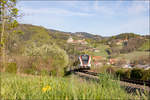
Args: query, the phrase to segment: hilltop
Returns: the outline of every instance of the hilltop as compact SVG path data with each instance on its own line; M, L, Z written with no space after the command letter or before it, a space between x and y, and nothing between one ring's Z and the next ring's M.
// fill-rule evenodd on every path
M8 41L8 49L10 49L10 50L16 47L18 47L18 49L23 46L30 44L32 42L40 43L40 44L44 43L43 44L47 43L52 44L56 44L63 49L65 49L65 50L71 47L72 45L67 43L67 41L70 37L74 39L76 41L80 40L81 41L83 40L87 42L89 44L85 46L91 47L95 47L94 48L98 47L98 45L102 44L107 45L111 47L113 47L113 45L118 47L119 45L123 45L121 44L125 42L123 41L129 40L129 42L131 42L137 40L142 40L149 39L149 35L141 36L139 34L131 33L122 33L118 35L115 36L105 37L99 35L95 35L91 33L83 32L74 32L76 33L69 32L65 32L57 30L51 29L47 29L41 26L37 26L28 24L20 24L16 29L18 34L14 36L15 37L13 40L12 36L13 38L12 34L10 34L9 40L11 40L12 41ZM140 42L144 45L142 46L138 46L137 48L148 50L148 49L146 45L148 45L148 40L147 43L143 44L143 42Z
M122 33L115 36L107 37L105 37L97 35L93 35L92 33L80 32L75 32L75 33L59 31L60 30L47 29L41 26L37 26L28 24L20 24L15 30L15 34L11 33L8 37L7 47L6 51L7 55L13 55L13 57L17 56L21 56L27 53L29 53L33 56L38 55L46 56L47 57L51 57L51 61L53 61L54 65L47 65L47 63L44 64L47 66L57 66L58 62L60 62L60 63L59 67L63 62L58 59L62 59L60 55L55 57L59 52L64 57L64 61L66 60L65 64L69 63L68 66L72 66L72 65L76 59L77 60L78 56L82 54L88 54L92 56L100 56L97 58L102 58L97 61L93 62L94 66L102 66L108 64L116 66L123 66L129 63L133 63L137 62L143 64L149 64L148 59L148 55L150 50L149 43L149 35L142 36L134 33ZM41 50L51 50L48 54L44 51ZM69 60L68 62L67 60L68 58L69 56ZM48 49L43 49L46 48ZM112 59L114 60L109 60Z
M38 75L62 76L63 76L65 72L68 67L73 66L77 66L78 62L77 62L79 55L83 54L87 54L92 57L91 64L91 70L92 70L98 73L110 72L111 71L113 75L118 75L124 77L130 78L131 75L133 79L131 71L137 68L140 69L138 73L143 76L141 76L136 79L144 80L148 80L149 78L150 62L149 62L150 42L149 35L142 36L134 33L122 33L115 36L105 37L97 35L93 35L92 33L80 32L75 32L75 33L59 31L60 30L47 29L41 26L38 26L26 24L21 24L13 30L9 31L8 39L6 43L6 72L13 73L18 73Z

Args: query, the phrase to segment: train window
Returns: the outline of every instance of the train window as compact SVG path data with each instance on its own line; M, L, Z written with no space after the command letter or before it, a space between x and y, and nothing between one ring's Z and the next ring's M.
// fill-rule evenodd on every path
M87 55L82 55L81 58L82 56L82 60L88 60L89 58L89 56Z

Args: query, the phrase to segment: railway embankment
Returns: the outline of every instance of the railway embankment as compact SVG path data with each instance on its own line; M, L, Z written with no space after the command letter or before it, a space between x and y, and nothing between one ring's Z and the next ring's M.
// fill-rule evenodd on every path
M122 88L123 87L128 93L137 93L137 92L141 94L143 93L147 93L147 91L150 95L150 87L149 86L141 85L141 82L139 81L140 84L139 85L137 80L136 82L132 80L133 81L129 80L131 81L127 80L129 81L125 80L124 81L122 80L123 81L118 80L108 79L108 81L118 82ZM101 81L103 77L101 77L105 75L103 74L101 74L95 73L91 71L82 71L80 72L74 72L74 74L87 80L92 80L97 82L101 82ZM148 82L147 85L149 85Z

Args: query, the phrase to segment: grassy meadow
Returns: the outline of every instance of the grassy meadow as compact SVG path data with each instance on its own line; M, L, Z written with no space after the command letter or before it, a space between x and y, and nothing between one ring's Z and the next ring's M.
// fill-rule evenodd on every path
M93 52L94 57L95 56L98 56L107 57L108 55L106 51L105 50L110 47L108 45L100 44L97 46L97 49L101 50L98 52Z
M3 100L10 99L14 100L21 99L33 100L37 99L40 100L47 99L51 100L56 99L61 99L67 100L74 99L78 100L79 99L93 99L91 100L98 99L139 99L139 96L131 95L133 94L128 94L120 87L119 83L110 81L110 77L108 76L106 76L100 79L102 83L98 83L90 81L86 81L73 75L69 76L64 78L60 77L40 76L24 75L23 74L19 75L7 73L1 73L1 99ZM147 98L145 95L143 98Z
M144 58L144 56L148 56L149 54L149 52L143 51L135 51L130 53L124 54L120 54L118 57L124 58L129 60L133 60L133 59L137 58L137 59L143 56Z

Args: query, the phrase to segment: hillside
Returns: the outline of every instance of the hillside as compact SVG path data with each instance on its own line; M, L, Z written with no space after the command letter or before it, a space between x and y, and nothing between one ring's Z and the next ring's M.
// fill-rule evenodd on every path
M98 35L94 35L90 33L84 32L76 32L71 34L73 35L84 38L89 38L93 39L102 40L104 38L102 36Z
M12 72L17 73L15 72L24 73L38 75L44 74L49 75L61 76L64 75L64 69L65 69L70 66L74 66L76 61L77 61L79 55L83 54L87 54L91 56L92 58L91 66L91 70L96 70L94 71L100 72L104 69L108 68L113 66L113 69L122 68L123 68L131 64L135 66L141 64L148 65L149 63L149 56L148 58L149 50L149 36L142 36L132 33L125 33L110 37L104 38L106 37L99 36L84 32L75 32L77 33L65 32L51 29L47 29L41 26L30 25L26 24L21 24L15 29L15 33L13 33L14 29L13 31L9 31L10 35L8 35L8 40L6 46L6 53L8 61L8 65L6 68L6 72ZM95 58L95 60L92 59Z
M11 54L16 55L14 54L20 55L18 54L22 55L26 48L31 46L31 44L35 44L39 46L45 45L45 44L57 46L66 52L70 59L74 60L78 55L86 53L87 54L89 54L93 56L101 56L105 58L109 58L110 57L115 58L120 56L120 54L126 54L134 52L139 50L145 52L149 51L149 35L145 36L141 36L137 34L131 33L124 33L114 36L108 37L106 38L98 35L94 35L89 33L83 32L75 32L75 33L59 31L60 30L47 29L41 26L38 26L26 24L21 24L15 29L17 30L16 33L18 34L10 34L8 38L7 46L8 54ZM72 43L68 43L68 39L72 37L73 41Z
M97 42L101 41L104 38L102 37L97 35L89 34L91 33L79 32L73 33L69 32L65 32L51 29L47 29L41 26L38 26L26 24L20 24L16 29L16 33L14 34L10 34L8 38L9 38L8 41L7 46L9 51L12 52L17 51L17 53L22 52L17 50L21 50L28 45L33 42L40 44L56 44L63 49L64 49L71 48L69 47L73 44L67 44L67 40L71 37L76 40L81 40L86 39L84 40L88 42L88 45L93 45ZM15 38L12 38L13 37Z
M89 33L83 32L77 32L73 33L69 32L58 31L60 30L47 29L41 26L37 26L28 24L20 24L16 29L23 32L22 38L23 40L21 41L25 41L30 40L34 37L35 34L40 34L40 33L42 34L49 35L48 37L57 43L58 41L56 40L62 41L60 42L64 41L63 42L69 38L70 37L74 38L75 39L84 39L99 40L103 39L103 37L98 35L94 35Z
M28 45L32 42L35 42L41 44L56 44L63 49L68 51L68 49L73 48L75 48L71 46L73 45L67 43L67 40L71 37L75 40L84 40L84 38L87 43L88 41L88 45L85 47L93 47L95 48L100 46L98 45L104 44L111 47L123 48L122 45L117 45L123 43L123 41L129 41L129 42L127 46L132 47L130 46L134 47L131 44L136 45L135 39L137 41L142 40L140 43L141 43L141 47L140 45L136 47L137 49L140 48L139 50L148 50L147 46L148 44L148 42L147 41L144 45L143 42L144 39L144 42L147 38L148 40L149 35L145 36L141 36L137 34L131 33L124 33L114 36L108 37L106 38L98 35L94 35L89 33L83 32L75 32L75 33L59 31L60 30L47 29L41 26L38 26L26 24L20 24L16 29L18 34L11 34L9 37L7 46L9 51L16 51L16 49L13 49L16 48L17 47L18 49L22 48L27 45ZM133 44L133 40L135 43ZM126 50L122 52L126 52ZM15 38L12 38L13 37Z

